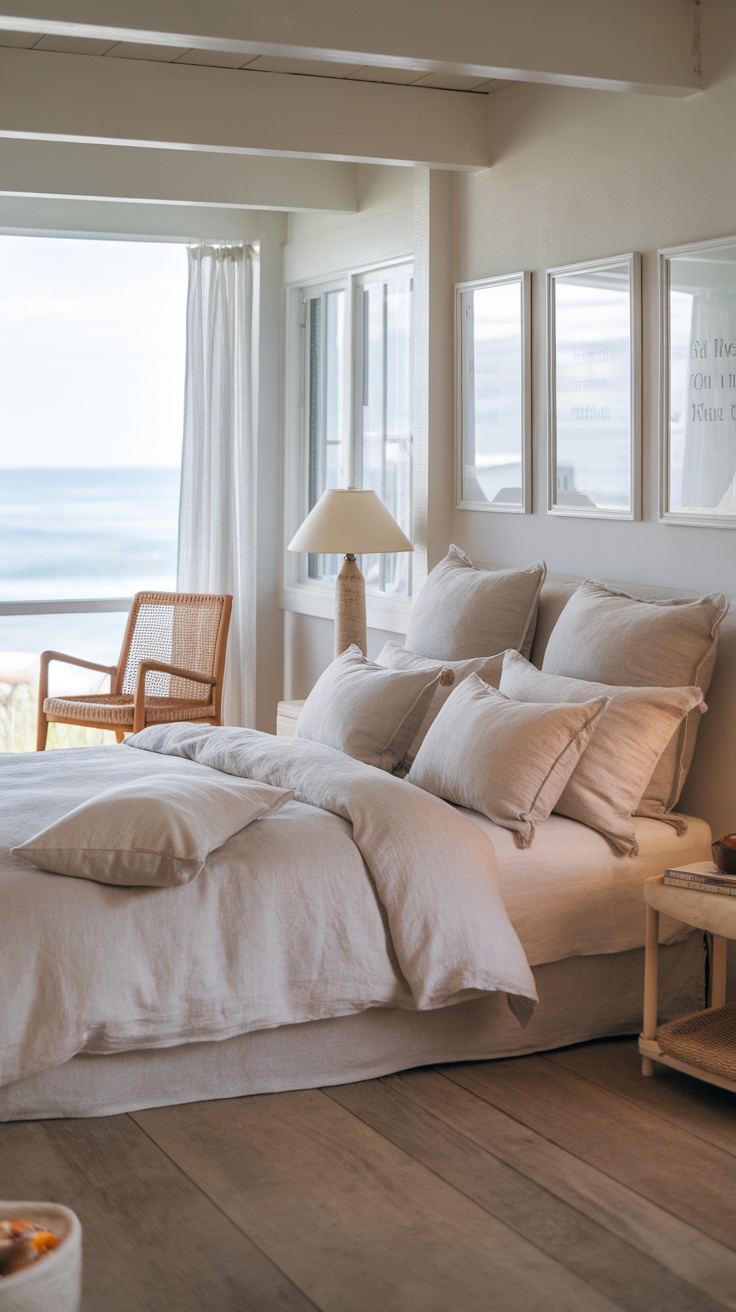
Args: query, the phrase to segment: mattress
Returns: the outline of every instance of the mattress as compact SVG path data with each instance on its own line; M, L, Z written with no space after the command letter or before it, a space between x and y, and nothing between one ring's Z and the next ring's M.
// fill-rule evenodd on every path
M465 811L467 818L488 833L496 853L504 903L532 967L573 956L626 952L644 945L644 908L641 886L646 878L660 874L666 867L710 859L711 832L703 820L684 816L688 827L680 837L673 826L660 820L638 818L634 821L639 854L633 857L616 854L602 835L578 822L554 814L539 826L531 849L518 850L511 832L498 827L477 813ZM667 944L679 940L689 932L684 925L660 916L660 941Z

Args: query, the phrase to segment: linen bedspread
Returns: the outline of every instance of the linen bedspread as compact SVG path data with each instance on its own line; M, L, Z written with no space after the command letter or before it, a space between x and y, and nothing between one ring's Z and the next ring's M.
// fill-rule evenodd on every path
M171 724L145 730L123 746L0 757L0 1085L65 1062L79 1051L101 1053L170 1046L314 1019L352 1014L375 1006L425 1010L502 990L523 1024L537 1000L533 977L498 891L494 850L487 836L446 804L380 771L320 745L242 730ZM228 839L191 883L177 888L122 888L35 870L7 852L89 797L131 779L213 769L293 788L298 798Z

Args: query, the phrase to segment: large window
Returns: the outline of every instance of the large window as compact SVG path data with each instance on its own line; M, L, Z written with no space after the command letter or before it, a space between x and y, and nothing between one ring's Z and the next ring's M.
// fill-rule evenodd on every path
M38 653L48 647L109 664L117 658L130 597L137 590L175 587L184 372L187 264L184 246L157 243L4 236L0 238L0 749L24 750L33 744ZM55 664L52 691L96 692L100 677ZM48 743L82 742L85 731L56 725Z
M304 459L299 463L304 472L298 515L303 518L327 488L343 486L369 487L375 490L407 535L411 535L412 477L412 342L411 321L412 279L410 266L402 265L358 274L339 282L299 289L303 386L300 429ZM411 594L411 558L410 554L367 556L360 561L368 589L374 593L405 598ZM340 565L337 556L311 555L303 565L303 582L333 580Z

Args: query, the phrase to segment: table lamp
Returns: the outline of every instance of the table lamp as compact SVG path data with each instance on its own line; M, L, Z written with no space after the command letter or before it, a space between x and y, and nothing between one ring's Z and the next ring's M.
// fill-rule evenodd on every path
M350 488L325 490L287 547L292 551L326 554L344 554L344 559L336 579L335 636L335 656L339 655L352 644L356 644L365 655L367 645L366 622L365 581L356 561L356 554L365 554L412 551L414 547L374 491Z

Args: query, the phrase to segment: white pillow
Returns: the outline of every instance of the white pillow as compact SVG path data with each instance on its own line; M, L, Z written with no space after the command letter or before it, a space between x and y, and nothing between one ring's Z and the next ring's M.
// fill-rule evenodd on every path
M439 676L432 699L417 732L397 770L405 773L409 770L430 725L455 687L472 673L476 673L486 683L498 688L502 669L504 653L462 661L439 661L413 654L398 642L389 639L376 659L376 663L389 669L417 671L423 670L430 676Z
M367 659L354 644L333 661L322 674L306 701L297 721L296 736L328 745L350 756L387 771L395 770L415 736L433 696L440 677L438 672L390 670Z
M704 701L700 688L621 687L541 672L517 652L506 652L499 690L519 701L550 704L583 703L600 696L610 699L593 736L553 810L601 831L619 852L636 856L638 849L632 817L661 755L687 713Z
M458 547L451 545L447 556L430 572L412 607L405 646L413 653L440 660L461 660L497 654L508 648L515 648L528 655L531 649L536 623L539 596L546 573L545 562L539 562L525 569L486 570L478 568Z
M719 626L730 605L723 592L693 600L675 598L663 601L646 601L590 579L579 586L563 610L551 634L542 663L542 672L622 686L665 687L698 686L706 696L715 660ZM701 715L697 710L684 720L658 761L636 813L660 819L677 804L691 762Z
M463 681L441 709L414 761L408 781L437 795L481 813L500 826L513 830L519 847L530 846L536 824L548 818L588 742L607 703L605 697L575 705L547 706L514 701L473 674Z
M79 806L24 843L10 850L25 862L48 871L110 884L167 887L189 883L200 871L208 854L257 818L273 812L294 795L292 791L215 772L205 774L198 771L190 777L177 774L146 776L103 792Z

